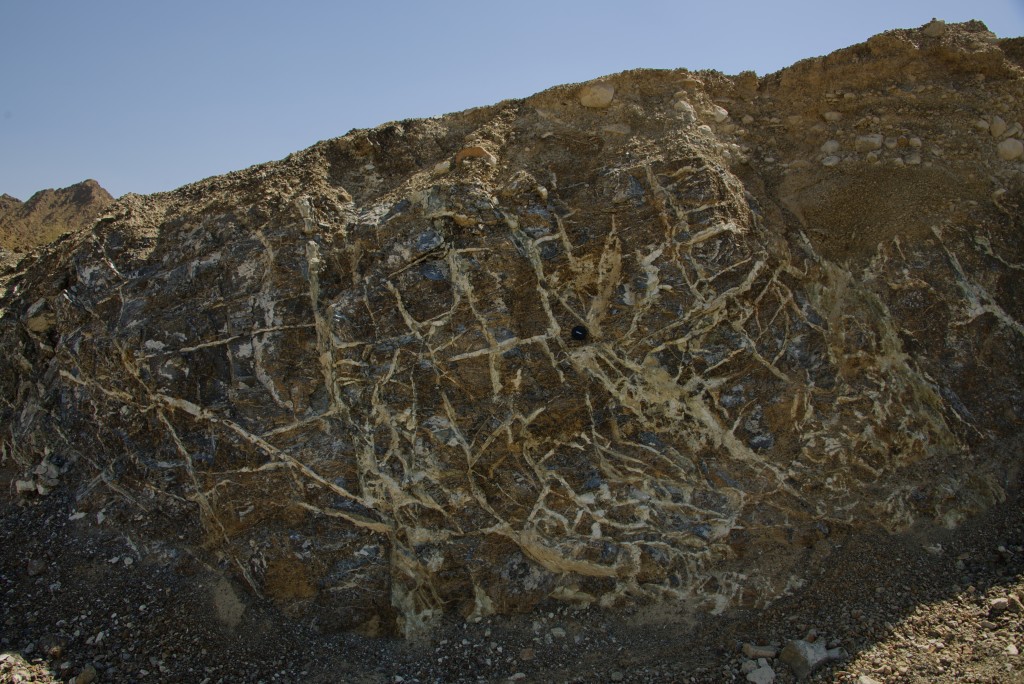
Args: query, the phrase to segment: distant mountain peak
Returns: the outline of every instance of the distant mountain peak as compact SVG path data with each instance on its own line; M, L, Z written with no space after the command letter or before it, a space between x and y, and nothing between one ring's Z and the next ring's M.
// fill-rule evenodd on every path
M0 195L0 247L14 251L23 251L49 243L64 233L80 229L89 225L113 202L113 197L95 179L87 179L65 188L40 190L24 202L8 194Z

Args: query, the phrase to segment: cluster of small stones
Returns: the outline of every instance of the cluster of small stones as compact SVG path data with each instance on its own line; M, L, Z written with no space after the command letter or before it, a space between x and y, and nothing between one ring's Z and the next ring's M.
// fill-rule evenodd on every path
M842 164L939 167L947 165L947 158L980 149L983 163L997 176L1024 172L1024 126L1021 122L1020 102L1023 94L1019 80L994 89L1006 91L989 103L994 111L980 112L973 120L967 112L980 98L972 103L972 94L946 84L918 83L913 76L895 81L885 89L836 89L825 93L815 111L787 112L784 103L776 102L770 93L759 93L752 97L713 96L698 113L688 101L704 85L699 76L692 76L689 90L678 93L674 102L684 123L698 121L699 129L715 139L725 160L733 163L775 166L787 173L805 171L815 166L829 168ZM955 135L917 131L905 121L920 100L937 98L952 102L962 98L968 105L957 118ZM804 155L793 157L754 131L775 130L782 137L793 135L820 141ZM931 24L921 34L927 40L938 41L947 31L942 21ZM989 87L983 74L977 74L976 87ZM751 72L734 78L739 83L755 77ZM884 35L872 39L882 42ZM913 117L928 116L919 112ZM994 36L985 39L995 43Z
M868 633L889 635L852 655L846 650L843 636L824 633L813 627L801 638L764 645L743 642L738 653L720 668L721 680L754 684L773 684L781 672L801 682L820 669L831 667L833 674L829 681L857 684L918 681L921 676L940 677L955 681L964 676L971 663L986 659L993 661L990 669L1004 672L1008 678L1019 672L1020 658L1019 641L1024 620L1024 605L1017 594L1001 588L982 593L971 586L960 597L937 605L923 605L901 620L891 621L882 616L857 609L847 614L844 627L835 627L838 633L857 634Z
M812 135L827 137L812 159L796 159L785 161L766 154L758 160L768 164L779 163L784 169L803 170L815 163L825 167L834 167L842 163L889 164L896 167L941 164L944 154L943 145L952 142L943 136L929 142L908 129L885 124L883 117L872 115L850 121L841 109L830 109L821 113L817 122L799 115L790 115L784 120L775 115L766 119L769 125L804 131ZM992 144L987 144L993 159L1010 162L1019 160L1024 154L1024 144L1020 140L1024 131L1019 120L1010 125L998 114L982 116L975 120L970 134L976 134L983 139L990 138ZM892 91L867 93L835 92L828 95L830 103L855 104L859 96L875 100L890 99L894 95L913 99L916 94L927 93L937 86L920 85L906 92L894 87ZM757 154L756 148L742 142L749 132L730 123L720 129L719 134L737 138L724 147L738 161L748 163L751 154ZM755 124L755 117L746 113L741 120L746 125Z

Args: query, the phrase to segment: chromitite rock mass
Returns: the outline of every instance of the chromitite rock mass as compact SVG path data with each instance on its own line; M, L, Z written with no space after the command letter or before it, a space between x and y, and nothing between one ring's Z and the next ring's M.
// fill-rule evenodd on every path
M895 31L768 76L639 70L443 117L398 122L324 141L282 160L151 196L125 196L92 227L63 238L7 274L0 322L3 464L13 497L70 493L77 509L136 533L141 555L181 551L180 531L202 527L201 544L189 550L291 613L311 615L325 628L415 634L446 613L469 617L530 609L546 599L609 606L675 599L694 611L761 606L800 587L808 558L862 528L900 530L920 521L950 526L1001 501L1018 482L1024 397L1024 247L1022 219L1022 40L998 40L978 22Z

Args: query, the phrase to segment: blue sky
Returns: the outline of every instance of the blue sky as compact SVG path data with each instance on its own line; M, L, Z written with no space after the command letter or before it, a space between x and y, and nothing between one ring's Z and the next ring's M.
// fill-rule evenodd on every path
M714 68L729 74L749 69L765 75L803 58L826 54L888 29L920 26L935 16L951 21L981 18L1000 37L1024 36L1024 0L757 1L710 2L626 0L477 2L459 0L362 2L222 0L160 2L111 0L0 0L0 190L25 200L37 190L95 178L114 194L155 192L283 156L321 140L391 120L435 115L528 95L556 84L581 81L631 68Z

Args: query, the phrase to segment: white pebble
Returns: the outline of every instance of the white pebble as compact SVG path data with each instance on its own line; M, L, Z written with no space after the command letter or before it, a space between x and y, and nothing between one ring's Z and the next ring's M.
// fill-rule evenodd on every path
M838 141L833 139L827 141L820 147L820 151L828 155L838 152L841 146Z
M674 103L673 107L680 112L680 116L683 121L688 124L694 122L696 119L696 112L690 103L684 100L679 100Z
M1011 161L1020 158L1024 153L1024 143L1017 139L1013 138L1009 138L998 144L998 154L1002 160Z
M822 165L828 167L832 167L838 165L841 161L839 157L834 155L825 157L822 161Z
M826 121L831 122L836 122L842 119L842 113L835 111L828 111L822 114L822 118Z
M880 149L882 146L884 138L881 134L867 134L869 135L858 136L855 142L855 149L859 152L867 152Z
M998 138L1006 131L1007 125L1004 119L997 115L992 118L989 130L992 137Z
M762 666L746 675L746 680L754 684L772 684L775 680L776 674L770 666Z

